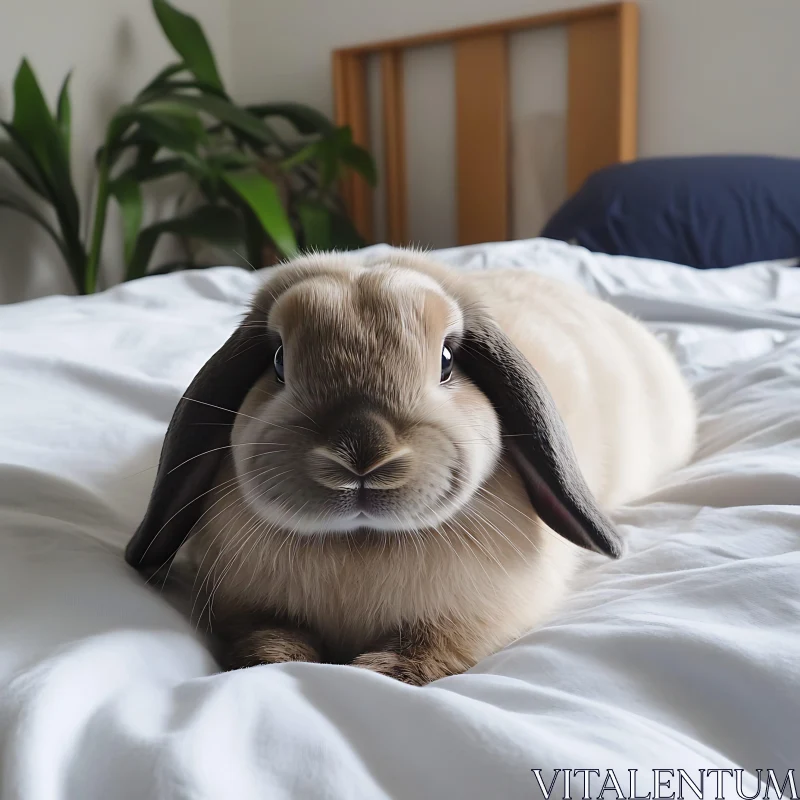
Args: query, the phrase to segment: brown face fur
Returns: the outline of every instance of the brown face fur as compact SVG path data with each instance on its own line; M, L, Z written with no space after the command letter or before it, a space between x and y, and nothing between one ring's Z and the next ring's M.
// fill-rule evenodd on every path
M418 531L438 525L458 512L495 468L500 450L500 425L489 401L455 366L451 379L441 383L442 344L463 334L461 307L436 281L419 272L391 266L367 268L352 266L286 282L286 290L270 283L255 302L270 306L264 332L265 354L281 338L285 384L271 365L247 396L233 430L233 462L246 502L264 523L304 535L332 534L364 530L393 532Z

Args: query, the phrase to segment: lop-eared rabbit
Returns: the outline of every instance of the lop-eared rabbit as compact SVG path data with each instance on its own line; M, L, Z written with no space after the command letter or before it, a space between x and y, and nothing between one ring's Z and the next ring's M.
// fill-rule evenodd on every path
M154 489L144 520L128 547L127 561L146 572L165 566L183 545L194 576L195 608L207 616L223 643L222 662L228 668L287 661L322 661L356 665L417 685L466 670L543 621L557 608L586 549L616 559L624 546L606 511L649 492L663 475L688 461L694 447L695 413L692 396L669 352L640 323L578 288L522 270L457 271L409 250L382 257L319 253L271 269L242 324L202 369L178 404L166 436Z

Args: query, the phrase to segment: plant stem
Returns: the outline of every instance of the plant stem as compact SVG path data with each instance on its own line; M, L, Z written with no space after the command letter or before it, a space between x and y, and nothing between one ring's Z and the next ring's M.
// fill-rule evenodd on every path
M85 272L83 294L93 294L96 289L99 263L109 198L109 180L110 166L108 157L109 149L108 142L106 142L99 166L99 175L97 197L93 223L91 245Z

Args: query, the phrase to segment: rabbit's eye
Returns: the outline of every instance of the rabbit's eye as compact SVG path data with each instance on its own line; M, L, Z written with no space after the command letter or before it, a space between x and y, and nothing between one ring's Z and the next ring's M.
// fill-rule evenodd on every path
M450 347L445 343L442 348L441 359L441 366L440 383L445 383L449 381L451 377L453 366L453 353Z
M284 375L284 367L283 348L281 344L275 352L274 361L274 365L277 381L282 384L285 382Z

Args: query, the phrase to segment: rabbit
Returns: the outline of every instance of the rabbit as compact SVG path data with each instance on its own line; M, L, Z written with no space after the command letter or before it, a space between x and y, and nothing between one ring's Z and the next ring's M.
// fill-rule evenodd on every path
M670 353L642 324L579 288L523 270L455 271L419 251L399 250L386 255L314 254L271 268L243 323L201 370L177 406L167 432L148 510L125 552L128 562L143 571L164 567L181 547L194 578L195 610L210 622L224 669L290 661L351 664L418 686L467 670L553 616L587 550L617 559L625 547L607 511L648 493L664 475L686 463L694 450L696 415L693 396Z

